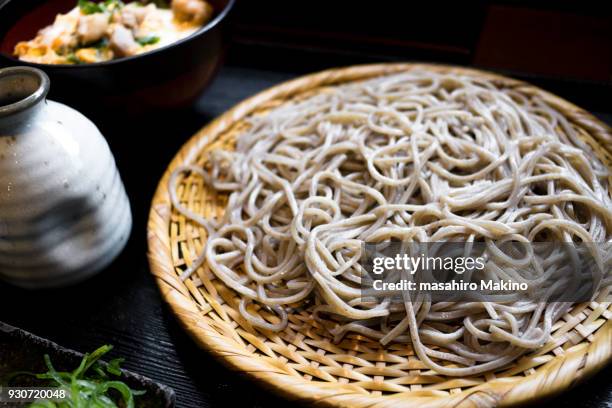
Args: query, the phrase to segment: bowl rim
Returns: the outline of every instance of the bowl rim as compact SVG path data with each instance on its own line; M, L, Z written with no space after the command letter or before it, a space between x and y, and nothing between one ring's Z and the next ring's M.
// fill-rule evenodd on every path
M0 57L5 58L19 65L39 68L44 70L50 68L63 70L86 69L94 69L100 67L105 67L136 60L148 57L157 54L174 47L188 42L210 31L226 18L226 17L233 8L237 0L227 0L226 4L223 8L213 19L190 35L179 40L155 49L148 51L144 53L127 57L94 63L80 64L46 64L23 61L8 54L0 52ZM0 0L0 15L3 9L11 3L11 0L8 0L4 3Z
M38 84L35 89L22 98L14 102L4 105L0 103L0 119L25 111L34 107L46 98L50 88L50 80L43 70L26 66L16 66L14 67L10 67L0 68L0 82L4 78L8 78L12 76L22 77L25 76L32 76L38 80Z

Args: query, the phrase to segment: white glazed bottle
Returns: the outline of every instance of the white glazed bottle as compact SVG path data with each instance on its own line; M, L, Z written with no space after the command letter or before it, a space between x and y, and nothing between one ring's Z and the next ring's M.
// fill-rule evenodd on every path
M28 67L0 68L0 278L18 286L29 288L59 287L83 280L106 267L123 249L130 235L132 220L128 199L109 147L96 126L84 116L70 107L46 99L50 84L47 76L42 71Z

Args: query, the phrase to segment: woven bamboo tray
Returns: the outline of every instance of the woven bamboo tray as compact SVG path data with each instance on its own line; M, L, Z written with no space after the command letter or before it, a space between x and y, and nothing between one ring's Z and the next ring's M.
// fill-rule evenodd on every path
M527 94L541 97L568 117L584 140L592 146L598 157L612 169L612 131L587 112L555 96L523 82L476 70L436 65L410 64L380 64L330 70L296 79L274 87L244 101L215 120L195 135L178 153L163 176L153 200L148 226L149 263L162 294L186 330L195 341L232 369L243 372L267 387L292 399L332 407L476 407L507 406L530 402L559 393L601 369L612 357L612 304L595 302L577 305L554 326L552 340L539 350L523 357L503 371L465 378L444 377L426 368L406 345L391 345L384 348L377 342L359 335L349 335L339 344L334 344L325 330L312 319L308 310L291 315L289 327L280 334L254 328L239 315L237 295L203 268L183 283L179 278L180 273L201 251L206 239L204 230L188 220L171 207L168 191L168 180L173 169L184 163L204 163L203 151L217 147L231 146L234 136L245 128L244 117L264 112L290 99L315 93L328 86L419 68L440 72L484 77ZM206 187L198 176L186 176L180 183L178 190L181 201L192 210L204 215L217 214L223 209L225 197ZM264 310L250 312L265 314Z

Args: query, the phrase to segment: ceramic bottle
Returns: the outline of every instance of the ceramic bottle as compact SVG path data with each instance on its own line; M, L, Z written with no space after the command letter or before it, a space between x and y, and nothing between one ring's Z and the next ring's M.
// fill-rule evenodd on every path
M110 150L103 136L92 122L71 107L45 99L51 83L43 71L28 67L0 68L0 278L18 286L30 288L59 287L83 280L104 268L122 251L130 234L132 219L128 199Z

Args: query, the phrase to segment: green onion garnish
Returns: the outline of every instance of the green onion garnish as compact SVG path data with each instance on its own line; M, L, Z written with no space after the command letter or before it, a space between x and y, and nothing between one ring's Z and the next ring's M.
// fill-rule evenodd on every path
M160 37L153 35L149 35L144 37L138 38L135 40L142 46L154 44L158 43L160 41Z
M92 1L86 0L78 0L78 6L81 10L83 14L87 15L97 13L104 12L104 7L101 5Z
M15 373L19 375L29 374L40 380L45 380L46 386L66 390L68 395L66 399L56 401L46 400L40 400L33 403L28 407L33 408L115 408L119 406L127 408L135 408L134 396L144 395L144 391L133 390L125 383L119 380L122 374L120 365L124 359L113 359L107 365L98 361L114 347L108 345L104 345L93 352L84 356L79 366L72 372L56 371L48 354L44 356L47 372L38 374L24 373Z

